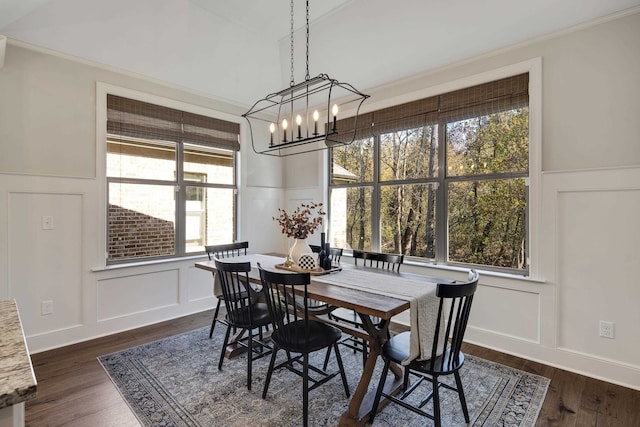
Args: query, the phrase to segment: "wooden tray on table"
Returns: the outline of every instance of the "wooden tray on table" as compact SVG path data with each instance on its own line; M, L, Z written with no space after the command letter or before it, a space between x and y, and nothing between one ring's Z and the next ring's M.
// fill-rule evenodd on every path
M276 264L274 267L278 269L294 272L310 273L312 276L316 276L328 274L334 272L341 271L342 268L338 265L332 265L332 268L329 270L325 270L320 267L317 267L313 269L303 269L296 266L287 267L282 263L280 264Z

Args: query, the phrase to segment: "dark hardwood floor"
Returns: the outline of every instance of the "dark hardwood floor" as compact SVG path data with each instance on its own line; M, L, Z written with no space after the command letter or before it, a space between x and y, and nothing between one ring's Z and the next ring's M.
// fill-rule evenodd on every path
M139 426L138 422L98 362L96 357L210 324L212 310L177 319L33 355L32 360L38 383L38 397L26 402L26 426ZM640 426L640 391L633 390L473 345L465 344L464 352L509 366L550 378L551 383L536 426L598 426L635 427Z

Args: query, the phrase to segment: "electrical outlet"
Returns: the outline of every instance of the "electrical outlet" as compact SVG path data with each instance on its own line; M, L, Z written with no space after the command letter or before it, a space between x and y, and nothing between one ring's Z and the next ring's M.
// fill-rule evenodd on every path
M41 304L41 315L49 315L53 314L54 311L53 302L52 300L48 300L46 301L42 301Z
M613 339L614 337L614 322L604 321L601 320L599 323L599 336L602 337Z

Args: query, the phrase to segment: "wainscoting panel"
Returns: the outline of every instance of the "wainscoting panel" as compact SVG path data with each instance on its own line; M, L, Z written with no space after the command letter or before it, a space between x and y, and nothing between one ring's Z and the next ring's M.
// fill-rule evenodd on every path
M588 354L640 367L640 350L638 328L640 323L638 269L640 262L640 221L638 221L640 209L640 189L630 189L602 190L589 188L581 190L567 190L558 192L558 241L559 323L558 339L560 348L582 354ZM614 339L599 337L599 321L614 322Z
M481 284L478 288L474 297L473 306L469 323L469 328L489 331L493 333L536 343L540 341L539 327L540 321L540 294L523 290L510 289Z
M79 194L66 194L35 192L8 192L8 282L9 296L16 299L26 336L45 334L49 332L73 328L83 323L82 308L82 264L83 260L82 241L82 212L83 196Z
M124 276L101 280L97 281L97 318L99 322L178 305L179 301L179 269L171 269L169 270Z
M214 306L215 302L212 297L213 295L213 273L191 266L182 270L186 278L187 296L186 295L187 302L193 302L207 299L211 299Z

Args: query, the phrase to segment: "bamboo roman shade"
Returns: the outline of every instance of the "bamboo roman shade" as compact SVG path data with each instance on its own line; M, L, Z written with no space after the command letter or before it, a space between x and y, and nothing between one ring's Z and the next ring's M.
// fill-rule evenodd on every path
M435 124L442 121L456 121L495 113L527 106L529 101L528 90L528 73L507 78L422 99L399 105L386 108L362 115L358 119L356 134L356 140L385 133ZM337 129L353 129L353 118L348 118L337 121Z
M235 151L239 151L239 124L223 120L122 97L108 94L107 99L107 133L120 136L179 142Z

